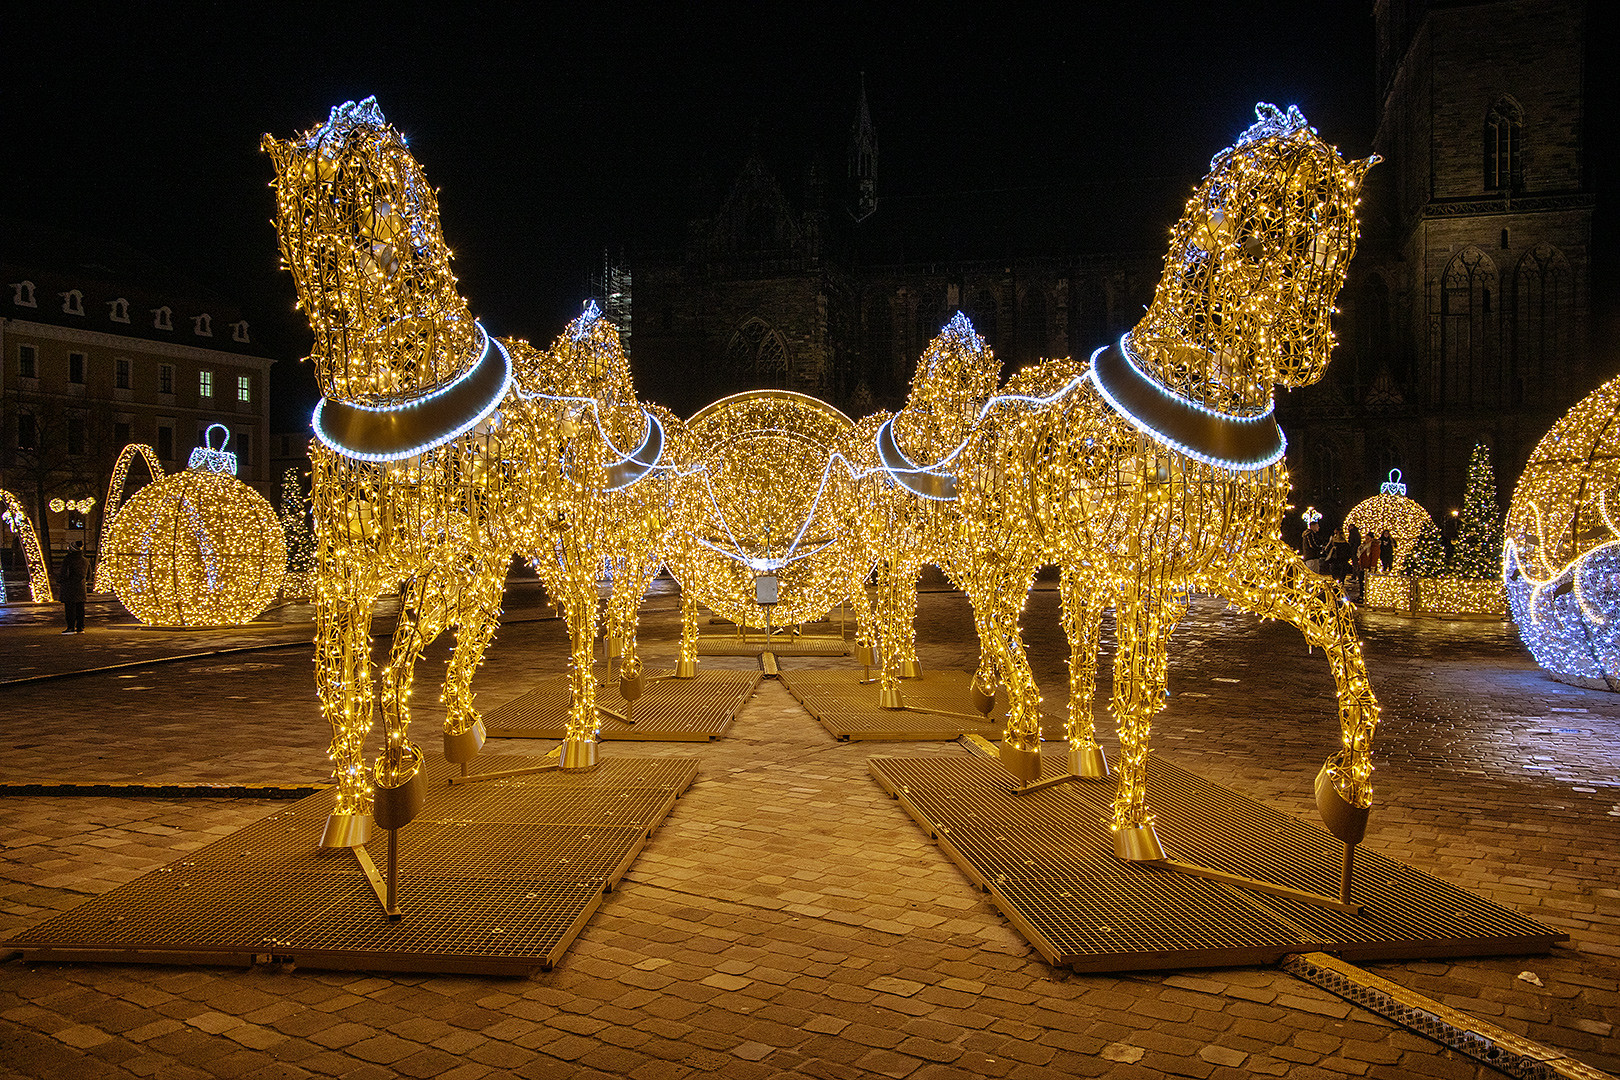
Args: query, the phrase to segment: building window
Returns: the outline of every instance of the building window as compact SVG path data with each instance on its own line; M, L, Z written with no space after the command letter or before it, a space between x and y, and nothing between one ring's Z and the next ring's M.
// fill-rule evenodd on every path
M30 345L19 345L19 377L32 379L38 377L38 360L37 347Z
M240 320L229 325L232 331L232 340L241 343L249 343L250 339L248 333L248 324L246 320Z
M35 283L26 280L10 284L14 291L14 304L21 307L36 308L37 304L35 296Z
M246 403L251 402L252 398L251 389L251 376L245 375L239 375L237 378L237 398L238 402Z
M194 324L194 334L197 336L208 337L212 337L211 322L211 317L208 313L203 315L194 316L192 320Z
M86 354L72 351L69 355L69 369L68 382L83 385L86 380Z
M1492 106L1486 118L1484 138L1484 159L1485 187L1486 191L1508 191L1521 189L1523 183L1522 108L1510 98L1503 97Z
M213 372L206 370L201 370L199 374L198 392L200 397L209 398L213 397Z
M125 298L118 298L107 303L110 321L126 324L130 323L129 308L129 301Z
M279 456L283 458L291 456L291 437L287 435L279 435Z
M17 417L17 448L30 450L36 448L37 437L35 419L30 413L19 413Z
M131 424L125 420L124 422L114 422L114 442L119 448L129 445L132 440Z
M1496 344L1496 323L1493 316L1492 293L1497 291L1497 272L1494 262L1477 247L1468 246L1454 258L1443 276L1441 284L1441 337L1442 353L1440 400L1446 406L1482 406L1495 404L1497 397L1492 375Z
M172 316L172 309L166 305L150 310L154 317L154 329L173 331Z
M761 319L753 318L743 325L734 335L728 347L728 355L733 371L759 388L788 388L790 384L790 365L786 347L779 334Z
M251 473L252 461L252 440L250 431L240 430L233 432L231 444L233 450L237 456L238 465L243 471Z
M167 364L161 364L158 371L159 393L172 395L174 391L174 366Z
M63 300L62 313L80 316L84 316L84 310L82 305L83 295L80 290L74 289L59 294Z
M115 358L115 388L127 390L131 388L131 361L127 358Z
M75 456L81 456L85 453L86 433L86 425L85 418L81 415L69 415L66 420L66 432L67 454Z
M169 461L174 459L174 438L172 425L160 424L156 430L156 448L158 456L161 460Z
M1548 392L1563 385L1573 298L1573 275L1568 261L1556 247L1539 244L1519 260L1516 275L1516 308L1513 326L1513 394L1515 403L1522 403L1526 397L1546 399Z

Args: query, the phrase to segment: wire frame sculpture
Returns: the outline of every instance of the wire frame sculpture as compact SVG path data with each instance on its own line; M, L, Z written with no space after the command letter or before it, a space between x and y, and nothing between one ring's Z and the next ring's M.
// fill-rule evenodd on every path
M324 397L314 416L311 499L318 569L315 586L317 694L332 731L330 754L337 783L336 803L321 843L349 848L366 842L372 819L390 831L412 820L423 801L422 751L409 737L415 663L429 643L452 627L458 635L443 687L445 751L454 760L469 761L483 744L482 725L472 701L471 680L498 626L505 571L516 542L510 526L525 501L519 489L525 463L511 457L498 410L512 383L512 362L506 347L479 328L456 289L433 191L401 136L371 99L334 108L327 122L289 140L265 136L261 144L275 165L276 221L284 268L290 272L315 338L310 359ZM397 590L402 608L378 694L374 693L370 633L373 601ZM368 764L366 746L380 708L384 726L383 746Z
M506 571L513 552L528 554L569 616L574 698L561 764L566 770L595 767L597 722L589 659L597 618L597 583L613 553L649 577L651 539L664 527L655 490L632 498L622 494L661 467L665 425L635 401L628 363L612 325L591 305L549 351L491 337L472 317L452 274L434 192L402 137L369 98L334 108L327 122L287 141L266 136L261 144L276 165L277 235L315 338L311 359L324 396L313 417L312 513L316 536L317 691L332 732L331 750L339 795L321 843L352 847L366 842L372 820L392 833L415 817L424 798L421 748L409 739L410 703L416 662L429 643L453 628L457 639L443 683L445 756L466 767L485 741L470 682L497 630ZM402 609L377 698L384 726L382 746L368 764L366 744L375 724L369 621L375 598L399 590Z
M1406 485L1400 481L1400 470L1392 470L1389 480L1382 484L1380 492L1356 504L1346 516L1345 526L1355 525L1363 536L1380 537L1384 530L1389 530L1394 543L1393 567L1400 567L1405 556L1411 552L1425 525L1433 525L1432 518L1422 505L1406 496Z
M261 614L276 597L285 571L286 546L278 518L263 496L236 478L236 459L221 446L195 449L187 469L156 480L137 491L117 512L103 542L97 583L112 590L135 617L147 625L198 627L239 625Z
M1548 431L1531 454L1515 488L1506 521L1503 562L1507 596L1520 636L1540 666L1564 680L1620 691L1620 529L1615 525L1620 512L1620 377L1600 387L1577 404Z
M1127 859L1162 860L1147 796L1146 771L1153 717L1163 705L1168 643L1190 589L1210 589L1262 613L1284 615L1330 643L1340 700L1341 746L1317 780L1318 801L1329 824L1348 844L1359 840L1371 802L1371 739L1378 713L1338 590L1309 571L1278 535L1289 483L1281 462L1286 444L1273 416L1273 387L1306 385L1322 376L1332 348L1331 313L1355 244L1357 191L1374 160L1347 161L1319 138L1298 112L1260 105L1255 124L1215 159L1174 230L1163 276L1144 318L1116 344L1097 349L1088 365L1058 359L1024 369L981 405L961 442L943 455L885 462L896 483L956 501L948 558L953 578L969 593L982 644L1011 701L1002 760L1022 781L1040 776L1039 695L1017 626L1036 568L1055 562L1066 576L1065 614L1077 643L1092 643L1103 608L1115 608L1118 640L1112 708L1121 744L1112 819L1116 853ZM970 382L950 365L926 365L907 407L954 399L971 414ZM1086 748L1089 734L1071 718L1070 751Z
M841 411L815 398L787 390L759 390L727 397L702 409L688 421L690 456L676 461L681 475L677 495L685 525L684 542L671 549L667 560L684 593L740 627L786 626L818 619L859 592L868 567L854 529L857 489L846 456L854 424Z

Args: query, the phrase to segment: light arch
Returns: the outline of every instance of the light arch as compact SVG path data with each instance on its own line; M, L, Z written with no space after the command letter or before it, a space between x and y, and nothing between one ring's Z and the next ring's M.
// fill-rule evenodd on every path
M0 488L0 507L5 513L12 528L20 534L29 570L31 597L34 603L54 603L54 595L51 587L49 570L45 563L42 550L32 523L21 501L13 493Z
M124 489L130 464L137 455L143 459L149 471L151 482L159 481L165 474L156 452L149 444L129 444L122 449L116 461L109 484L106 500L103 505L101 537L98 551L105 549L113 520L122 502ZM98 580L92 584L93 591L105 591ZM96 575L99 580L101 561L98 557Z

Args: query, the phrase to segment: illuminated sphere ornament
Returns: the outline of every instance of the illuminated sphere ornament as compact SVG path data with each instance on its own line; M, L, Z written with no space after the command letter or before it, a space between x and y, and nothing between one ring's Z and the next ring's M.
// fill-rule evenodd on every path
M817 619L854 595L871 565L862 561L853 526L856 486L840 453L854 427L848 417L827 402L786 390L760 390L727 397L704 408L688 422L697 460L682 463L683 483L678 497L687 513L688 542L669 552L669 566L686 591L717 614L745 626L765 626L767 614L760 601L772 602L771 623L780 626Z
M1516 486L1505 526L1504 575L1513 618L1523 640L1541 666L1564 681L1620 691L1620 529L1615 525L1620 503L1620 378L1610 380L1576 405L1548 431L1532 453Z
M286 563L285 541L273 508L262 496L236 478L236 456L224 450L228 432L218 449L208 445L193 450L187 470L157 480L134 494L119 511L104 543L101 580L138 619L149 625L197 627L235 625L249 621L268 607L281 585ZM218 424L209 427L205 442L226 429Z
M1363 536L1380 537L1384 529L1389 529L1395 542L1394 567L1400 567L1406 555L1411 552L1426 524L1433 525L1431 515L1418 503L1406 496L1407 486L1401 480L1401 471L1396 469L1390 472L1388 480L1381 485L1380 493L1357 504L1345 518L1345 526L1355 525Z

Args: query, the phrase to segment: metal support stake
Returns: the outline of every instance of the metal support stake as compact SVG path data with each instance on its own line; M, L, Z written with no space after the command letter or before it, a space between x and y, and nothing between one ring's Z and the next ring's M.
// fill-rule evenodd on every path
M401 914L397 902L398 865L397 850L397 829L389 829L387 833L387 849L388 861L386 881L386 897L384 906L387 917L391 921L401 919Z
M1351 904L1351 892L1353 869L1353 858L1356 844L1345 843L1341 888L1341 902L1347 905Z

